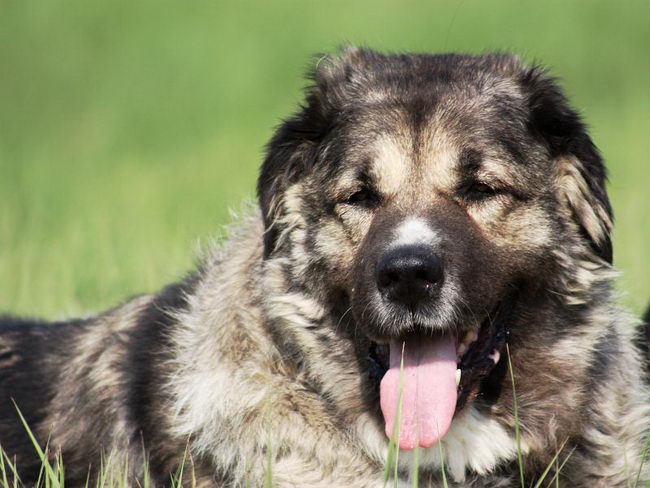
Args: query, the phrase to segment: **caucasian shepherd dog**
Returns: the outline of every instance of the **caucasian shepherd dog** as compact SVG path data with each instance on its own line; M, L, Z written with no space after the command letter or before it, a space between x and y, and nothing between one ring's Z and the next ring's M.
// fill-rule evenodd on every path
M390 436L400 445L396 483L409 487L417 465L420 487L441 487L443 468L449 484L458 487L520 487L519 454L526 483L539 480L548 465L564 487L627 487L639 471L650 416L643 361L635 342L639 322L614 304L611 241L612 215L605 187L605 167L583 124L551 76L538 67L527 67L513 55L383 55L370 50L350 48L317 62L303 107L280 126L268 145L258 184L259 206L188 278L153 295L140 296L97 317L54 324L5 317L0 338L0 443L28 486L37 478L41 464L18 416L16 405L42 445L62 454L68 486L80 486L97 475L100 464L125 468L133 486L148 475L155 486L165 486L182 464L187 486L216 487L262 486L268 469L276 487L382 487Z

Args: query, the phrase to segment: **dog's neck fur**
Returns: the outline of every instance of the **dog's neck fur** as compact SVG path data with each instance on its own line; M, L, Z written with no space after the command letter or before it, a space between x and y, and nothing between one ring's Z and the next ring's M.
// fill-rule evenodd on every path
M294 280L293 262L278 256L263 260L260 222L255 219L238 231L257 244L239 249L224 249L211 258L219 264L205 267L212 270L190 302L192 324L180 317L179 344L184 344L183 336L194 341L178 352L193 356L189 361L179 360L179 364L203 365L204 371L184 371L170 384L178 399L176 410L180 421L179 435L193 434L197 448L215 452L232 452L234 457L218 462L244 470L238 459L250 458L253 453L232 449L214 449L214 430L222 430L228 412L218 399L203 392L218 391L221 397L235 398L233 378L246 382L248 376L268 375L269 388L291 389L293 385L313 390L322 401L322 415L345 434L373 463L382 465L386 460L387 444L377 406L369 406L365 367L348 333L355 328L351 317L338 315ZM513 322L509 341L518 401L521 432L520 447L530 472L541 472L565 442L564 453L578 447L563 470L563 475L575 479L578 487L585 479L609 476L612 486L624 486L623 452L637 452L648 410L644 402L646 392L627 390L608 391L615 383L606 381L597 393L583 383L597 360L606 363L609 352L597 349L607 334L619 335L622 360L610 369L604 363L602 375L634 375L638 358L629 341L631 321L616 320L608 296L598 307L570 306L561 297L543 306L560 307L564 313L548 315L566 317L563 324L538 323L540 318L521 314ZM518 446L515 441L512 387L508 377L496 402L488 407L479 400L457 417L442 444L447 470L460 486L477 486L470 481L516 459ZM583 417L608 416L608 424L618 426L615 432L584 431ZM439 470L440 450L435 446L420 453L419 466L434 473ZM225 308L214 302L245 301L247 316L225 317L212 314ZM220 373L215 358L230 354L242 369L236 374ZM239 399L239 408L259 410L265 403L266 387L257 398ZM246 354L222 349L223 335L236 335ZM609 473L590 473L593 456L607 458L612 466ZM597 447L599 436L610 436L607 445L619 448L608 453ZM400 463L408 473L413 454L400 453ZM537 366L541 362L549 366L544 377L539 377ZM243 324L265 323L264 330L253 330ZM634 469L640 460L627 456L628 469ZM190 395L206 397L204 402L182 400ZM195 327L198 331L183 335L183 329ZM568 372L564 366L569 359L574 368ZM269 371L259 371L259 365L268 365ZM583 347L589 348L594 354L584 355ZM232 276L242 276L234 286ZM636 385L635 380L616 384ZM205 361L194 359L198 355L205 356ZM566 388L566 383L575 383L574 388ZM579 327L588 320L591 327ZM219 343L214 340L215 333L221 337Z

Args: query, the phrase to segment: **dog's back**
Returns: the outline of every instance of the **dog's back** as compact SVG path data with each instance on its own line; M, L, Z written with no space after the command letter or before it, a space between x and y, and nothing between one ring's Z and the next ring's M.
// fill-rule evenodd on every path
M61 453L66 464L66 481L73 486L84 483L93 462L99 460L104 450L100 445L116 440L122 407L115 408L118 403L125 404L115 371L124 365L129 349L121 346L119 354L114 346L117 341L124 346L130 341L115 334L115 328L109 326L112 315L119 315L120 307L106 314L86 320L75 320L54 323L5 317L0 320L0 445L17 470L23 484L30 487L36 482L43 464L30 435L34 437L42 450L48 445L48 456L52 462Z
M65 349L62 345L70 342L76 330L83 326L83 321L64 323L46 323L41 321L3 317L0 321L0 445L10 458L20 464L24 482L36 481L26 473L37 473L41 463L38 458L37 452L20 417L21 413L27 425L35 428L43 422L49 405L56 391L60 369L65 359Z
M115 467L122 474L126 468L131 480L142 479L147 462L154 487L156 480L166 480L184 451L185 439L175 445L163 422L162 378L167 374L165 362L170 349L166 343L169 328L173 323L172 315L183 307L192 280L170 285L154 296L146 295L136 297L104 313L87 319L53 323L4 317L0 319L0 446L16 466L22 482L28 487L37 481L42 463L24 422L42 449L48 444L50 461L61 454L65 468L66 485L81 486L97 477L101 462L105 471ZM145 447L157 446L150 457Z

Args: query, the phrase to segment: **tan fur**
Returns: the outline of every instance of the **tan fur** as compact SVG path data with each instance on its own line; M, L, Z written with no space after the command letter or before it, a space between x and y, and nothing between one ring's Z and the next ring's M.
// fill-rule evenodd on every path
M118 470L128 463L127 481L136 487L150 473L153 486L165 486L182 465L185 485L206 488L263 487L270 468L274 487L384 487L389 442L380 406L380 343L483 332L485 344L475 343L476 358L464 353L456 365L463 370L450 429L440 442L417 452L400 452L397 472L390 468L389 486L411 487L416 463L420 488L443 487L442 465L451 488L520 487L518 453L522 455L526 485L535 484L548 468L562 488L628 488L639 472L642 483L648 479L647 467L640 470L650 417L644 361L635 343L638 322L617 306L612 286L617 273L611 264L611 214L605 188L605 169L580 120L549 76L509 55L462 56L388 55L353 48L318 62L304 107L280 127L268 146L259 182L259 205L247 211L222 242L205 254L194 273L156 294L137 297L97 317L52 325L6 321L8 332L0 335L0 386L30 410L37 439L63 455L70 486L96 479L101 461ZM441 274L428 280L419 302L402 305L379 284L380 264L392 251L427 252L425 265ZM0 417L0 441L38 476L30 441L13 421ZM49 351L39 363L20 350ZM14 406L4 402L0 396L0 413L15 415ZM24 384L40 388L38 404ZM53 387L39 385L43 375Z

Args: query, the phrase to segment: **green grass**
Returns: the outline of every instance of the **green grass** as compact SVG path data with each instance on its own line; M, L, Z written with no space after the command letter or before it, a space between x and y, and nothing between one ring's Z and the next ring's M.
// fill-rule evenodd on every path
M650 65L648 61L650 3L643 1L452 1L412 0L231 2L32 0L5 0L0 6L0 312L53 317L90 313L108 307L134 293L153 290L181 275L192 264L198 244L218 234L231 208L238 209L242 200L251 197L263 146L277 123L297 106L304 81L302 75L312 53L330 51L345 41L387 50L464 51L511 50L548 65L560 76L573 103L583 113L611 169L610 193L616 214L615 261L624 272L620 287L623 302L639 314L650 298L650 137ZM12 486L12 460L0 457L0 485ZM56 463L42 474L50 486L56 486Z
M559 462L568 439L564 440L538 479L526 482L524 475L524 454L521 449L520 438L520 423L516 390L515 374L512 364L508 345L506 345L508 370L513 394L513 408L520 482L522 488L560 487L560 477L564 466L573 453L575 447ZM61 455L51 456L47 445L43 449L32 433L20 410L16 407L19 417L42 463L41 473L35 486L41 488L63 488L65 481L64 461ZM393 433L389 441L384 471L384 487L388 487L392 479L395 488L399 485L399 450L397 446L400 434L404 362L403 349L400 364L400 389ZM95 488L128 488L129 484L129 471L128 458L122 466L111 462L112 452L107 459L103 457ZM22 485L18 476L19 467L7 456L0 445L0 488L30 488ZM265 488L273 488L273 446L270 434L265 445L266 461L263 484ZM189 458L188 443L181 464L171 476L171 488L180 488L184 486L183 474ZM650 433L644 443L639 467L629 488L639 488L643 469L650 446ZM440 458L440 487L445 488L449 486L444 460L444 449L440 441L437 445ZM419 448L415 448L415 458L410 476L411 488L419 488ZM141 488L149 488L151 484L148 469L148 462L145 457L144 475ZM189 478L189 487L194 488L196 485L193 468ZM243 488L250 487L249 473L247 469ZM554 476L544 484L551 472ZM650 480L645 487L650 488ZM91 488L87 481L86 488Z
M618 219L615 237L616 262L624 272L620 290L630 293L622 300L639 313L650 299L650 162L650 89L650 66L648 62L650 2L553 1L535 2L466 0L457 2L368 0L316 2L184 2L156 1L6 0L0 5L0 311L53 317L98 311L136 292L150 291L181 275L193 262L198 242L214 236L228 219L228 208L238 208L242 199L251 198L262 147L278 121L296 107L304 83L302 75L312 53L331 50L346 41L389 50L460 51L512 50L548 65L561 77L572 100L584 115L611 168L611 194Z
M523 454L521 448L521 437L519 417L519 411L516 390L515 374L512 365L509 346L510 345L506 344L506 350L508 369L510 377L513 397L513 412L515 427L515 438L517 450L517 457L519 472L519 477L521 488L525 488L524 471Z

